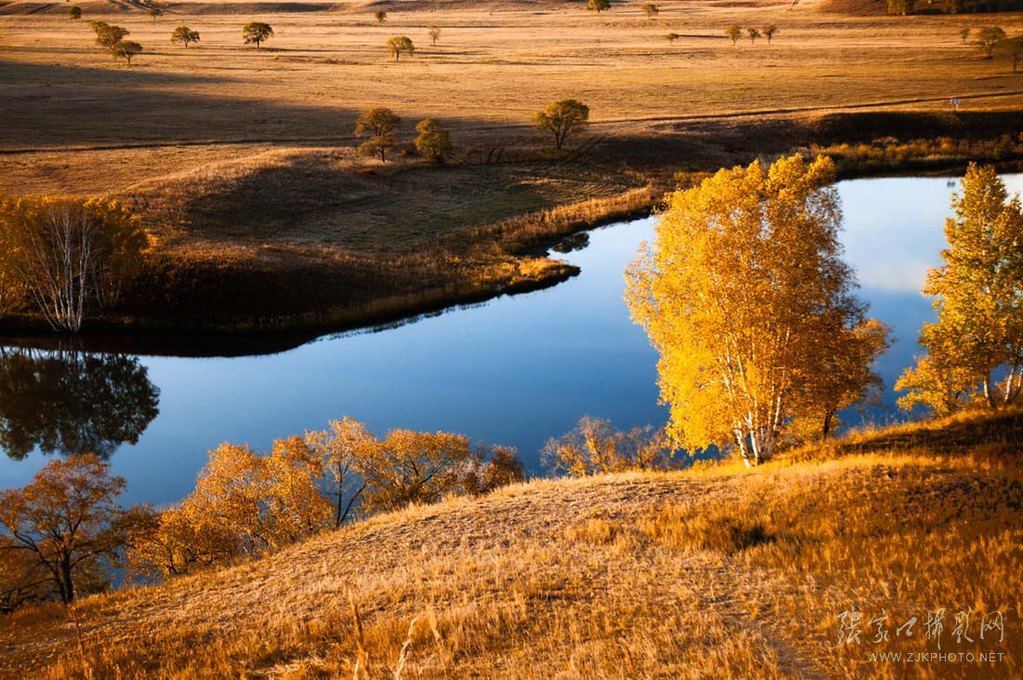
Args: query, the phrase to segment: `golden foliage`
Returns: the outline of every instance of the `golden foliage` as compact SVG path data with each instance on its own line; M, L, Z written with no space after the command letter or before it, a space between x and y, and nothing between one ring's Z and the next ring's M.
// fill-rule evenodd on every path
M955 216L946 220L945 235L950 247L943 252L944 265L930 272L923 292L933 297L939 320L923 325L921 343L929 353L913 368L907 369L895 388L910 392L899 401L905 409L920 404L944 415L972 401L994 409L1018 401L1023 393L1023 207L1018 196L1010 198L994 167L971 164L962 182L963 194L952 199Z
M885 330L877 324L865 325L862 305L852 296L853 274L841 260L838 239L841 215L836 192L827 186L834 180L834 165L824 156L809 162L798 155L778 160L766 171L759 163L722 170L692 189L680 189L669 196L667 210L657 227L657 238L628 269L626 298L634 319L644 327L658 352L661 396L672 407L668 433L676 445L689 450L732 444L749 463L770 459L782 432L794 417L824 416L861 397L874 377L868 366L884 345Z

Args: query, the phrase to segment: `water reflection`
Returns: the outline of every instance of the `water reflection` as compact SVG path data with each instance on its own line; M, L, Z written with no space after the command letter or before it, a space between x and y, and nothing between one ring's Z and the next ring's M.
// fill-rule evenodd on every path
M74 349L50 351L19 348L0 348L0 445L10 458L20 460L36 449L47 454L92 452L106 459L123 443L135 444L158 412L159 389L149 380L147 368L136 358L123 355L90 354Z

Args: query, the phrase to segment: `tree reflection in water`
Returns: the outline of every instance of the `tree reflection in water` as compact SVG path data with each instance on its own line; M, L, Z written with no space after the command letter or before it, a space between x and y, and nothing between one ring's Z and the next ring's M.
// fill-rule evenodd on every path
M89 354L76 349L63 349L55 351L0 347L0 447L13 459L22 459L37 448L44 453L60 453L66 455L89 452L106 459L123 443L135 444L158 412L159 389L148 380L147 369L136 358L123 355Z

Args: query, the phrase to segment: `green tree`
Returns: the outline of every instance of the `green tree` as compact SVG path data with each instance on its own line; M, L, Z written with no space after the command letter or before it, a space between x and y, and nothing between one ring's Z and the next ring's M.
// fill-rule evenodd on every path
M82 11L80 7L76 6L71 6L68 11L68 14L71 20L76 21L80 20L82 16Z
M734 46L742 36L742 30L740 26L734 24L729 26L725 30L725 34L732 42Z
M862 321L862 304L851 295L855 283L850 269L841 261L838 234L842 219L836 191L828 186L834 181L834 164L824 156L809 162L799 155L778 160L767 171L758 163L722 170L692 189L674 191L668 198L668 208L657 227L656 239L628 269L626 299L634 319L643 326L659 354L660 396L671 408L667 432L675 446L692 451L731 444L749 466L769 460L793 420L811 415L810 408L847 391L834 389L817 375L834 367L845 336ZM869 369L848 373L868 376Z
M434 25L429 27L428 34L431 39L433 45L436 45L441 35L441 27Z
M555 141L556 148L560 150L563 146L569 134L586 126L589 119L589 107L574 99L549 102L544 110L535 114L533 122L535 127L542 132L552 134Z
M400 60L400 56L404 53L413 56L415 51L415 47L412 40L406 36L395 36L388 39L387 44L389 50L394 57L396 62Z
M125 59L130 67L133 57L143 52L142 45L134 41L122 41L116 42L110 51L115 59Z
M414 143L418 152L428 160L434 163L442 163L452 147L450 139L450 132L435 120L431 118L420 121L416 126L417 136Z
M974 42L981 50L985 59L992 59L994 51L998 44L1006 38L1006 32L1000 27L983 27L977 33L977 37Z
M142 227L140 218L116 201L108 199L83 199L75 197L48 196L0 200L0 268L6 269L6 276L17 280L43 316L55 330L75 332L80 329L86 311L92 305L104 309L116 303L124 287L140 272L149 238Z
M245 44L255 44L259 50L261 43L274 36L274 30L269 24L262 22L250 22L243 27L242 31L243 39Z
M768 44L769 46L773 38L779 31L777 25L772 24L763 28L762 31L763 35L767 38Z
M379 154L381 161L386 161L386 150L396 145L396 132L402 120L388 108L378 107L366 111L357 119L355 127L355 135L359 137L369 134L369 139L360 146L360 151L366 155L374 155Z
M588 10L595 11L599 14L604 11L609 10L611 6L610 0L587 0L587 6Z
M944 264L929 273L923 293L933 297L938 320L923 326L920 341L927 351L926 361L905 372L896 388L911 392L902 402L906 406L925 404L941 414L965 397L994 408L1018 402L1023 388L1023 207L1018 196L1010 197L993 167L971 164L962 182L962 195L952 197L954 216L946 221L945 234L949 246L943 253Z
M199 32L195 31L184 25L181 25L172 32L171 38L171 42L177 44L183 44L186 49L190 43L195 43L200 41L200 36Z
M104 563L114 558L123 541L117 525L123 513L114 502L125 486L124 478L110 475L109 465L92 454L80 454L66 460L56 459L49 462L27 487L0 492L0 525L7 531L0 541L0 552L20 552L31 569L22 578L45 579L64 603L72 603L82 591L101 589L109 580ZM0 589L4 590L16 584L0 584Z
M381 10L377 10L374 14L375 19L381 24L385 22L388 16L386 11Z

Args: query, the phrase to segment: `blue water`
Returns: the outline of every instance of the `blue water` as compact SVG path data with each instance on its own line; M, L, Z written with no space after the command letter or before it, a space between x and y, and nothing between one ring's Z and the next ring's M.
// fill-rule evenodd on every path
M135 445L123 444L110 456L115 472L128 479L123 501L162 504L178 500L190 491L209 450L225 440L267 448L272 439L325 426L328 420L350 414L380 433L395 427L462 432L484 441L515 446L530 470L539 473L538 452L546 438L564 433L584 414L610 418L621 428L665 422L666 410L657 403L655 355L641 329L631 323L622 298L624 266L634 257L640 242L652 236L652 218L593 231L587 248L561 256L582 268L580 275L554 288L459 309L386 330L323 338L290 351L268 356L206 359L138 357L151 385L159 390L159 411ZM838 184L844 207L846 258L858 270L862 297L871 302L872 314L893 327L898 340L878 364L893 403L890 385L916 352L916 333L921 323L932 316L930 305L918 292L929 266L939 263L944 240L942 230L953 188L946 179L893 178L849 181ZM19 461L0 456L0 488L24 485L49 457L35 450ZM1023 174L1005 177L1013 192L1023 190Z

